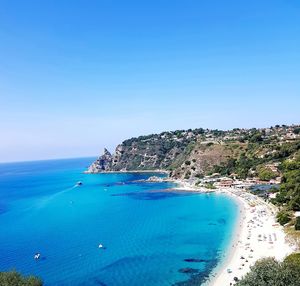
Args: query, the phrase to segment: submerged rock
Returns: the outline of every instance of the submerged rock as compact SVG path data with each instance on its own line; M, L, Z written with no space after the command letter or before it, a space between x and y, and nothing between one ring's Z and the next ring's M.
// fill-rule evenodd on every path
M183 269L179 269L178 272L188 274L194 274L199 272L199 271L198 269L190 268L181 268Z
M197 263L206 262L206 260L202 259L190 258L184 259L185 262L193 262Z

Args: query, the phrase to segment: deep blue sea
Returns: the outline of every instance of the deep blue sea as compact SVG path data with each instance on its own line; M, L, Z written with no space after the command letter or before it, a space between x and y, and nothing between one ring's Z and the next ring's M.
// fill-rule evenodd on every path
M143 173L111 174L90 175L82 173L95 158L58 160L0 164L0 271L15 269L25 274L32 274L41 277L46 285L145 285L198 285L205 281L206 277L223 257L229 247L231 236L238 217L238 206L235 201L223 194L200 194L167 190L175 186L169 183L154 183L136 182L152 175ZM35 261L33 257L36 252L41 252L41 259ZM75 186L77 181L83 181L83 186ZM104 245L106 249L99 249L99 243Z

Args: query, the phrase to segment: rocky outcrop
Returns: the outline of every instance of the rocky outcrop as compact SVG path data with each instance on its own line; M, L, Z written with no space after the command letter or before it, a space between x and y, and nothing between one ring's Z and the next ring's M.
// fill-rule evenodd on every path
M95 161L88 169L88 173L94 173L106 171L117 171L148 170L167 170L171 164L173 164L177 157L186 152L190 145L194 143L197 137L197 134L191 133L185 136L180 133L179 138L172 132L164 132L164 133L145 136L141 136L137 138L132 138L124 141L122 144L118 145L113 156L108 158L102 156Z
M108 171L112 170L111 169L111 168L113 157L109 151L105 148L104 149L103 155L100 156L96 161L92 163L86 172L87 173L98 173Z

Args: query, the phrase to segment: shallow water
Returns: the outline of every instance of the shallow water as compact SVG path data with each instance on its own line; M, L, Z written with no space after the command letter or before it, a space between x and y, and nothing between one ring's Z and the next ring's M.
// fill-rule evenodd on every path
M46 285L198 285L204 281L209 273L223 257L228 247L238 214L238 207L235 201L225 195L219 194L200 194L165 190L174 186L169 183L152 183L134 182L154 175L149 173L88 175L82 173L94 158L0 164L0 271L15 269L25 274L33 274L41 277ZM41 259L36 261L32 258L36 252L41 252ZM74 186L79 181L83 181L83 186ZM101 242L107 249L98 249Z

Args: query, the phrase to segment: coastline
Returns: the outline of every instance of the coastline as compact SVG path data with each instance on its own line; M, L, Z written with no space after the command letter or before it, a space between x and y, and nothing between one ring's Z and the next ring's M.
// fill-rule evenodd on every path
M209 285L213 286L234 284L234 277L241 278L248 272L250 271L250 267L254 265L257 260L266 257L274 257L281 261L288 255L293 252L293 247L287 242L285 233L282 226L279 225L276 221L275 215L276 213L274 208L255 195L232 188L222 189L227 194L236 198L243 204L244 212L241 213L239 220L240 227L234 235L234 237L231 243L231 249L227 255L227 259L225 259L222 266L217 272L215 277L211 281ZM229 269L231 273L228 272Z
M85 171L82 173L87 174L96 174L94 175L101 174L110 174L117 173L115 174L126 173L160 173L169 174L169 172L165 170L160 170L154 169L156 170L134 170L128 171L124 170L118 171L109 171L97 172L93 172Z
M282 260L288 255L294 251L293 246L287 242L285 233L283 227L276 222L276 208L268 204L258 197L250 193L233 188L221 188L223 189L205 190L208 192L222 193L227 195L236 200L239 206L239 213L227 251L225 255L209 276L208 280L202 285L209 286L229 286L235 284L234 277L240 279L250 271L250 267L254 265L257 260L266 257L274 257L278 260ZM186 183L182 183L181 186L175 189L198 192L203 192L202 188L196 188L192 186L186 186Z
M231 236L228 242L227 250L225 254L221 259L217 266L213 269L209 276L207 280L203 285L204 286L208 286L219 285L220 282L224 283L225 279L224 278L220 276L222 272L226 271L229 265L233 259L236 252L236 246L238 243L241 232L242 233L244 225L244 220L246 209L246 207L244 203L236 197L235 196L231 196L236 202L238 206L238 216L234 226L232 232ZM231 194L225 193L227 195ZM221 193L224 193L222 190ZM230 282L227 284L230 285Z

